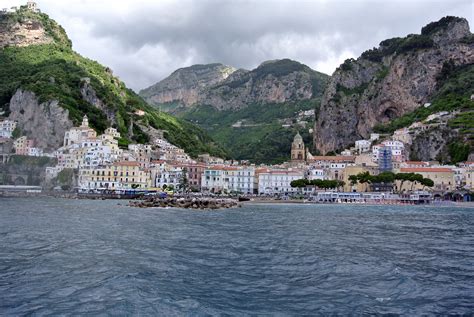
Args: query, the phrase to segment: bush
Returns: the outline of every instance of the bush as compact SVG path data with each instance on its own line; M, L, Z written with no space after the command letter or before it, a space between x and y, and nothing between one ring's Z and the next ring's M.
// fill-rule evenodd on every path
M434 43L432 39L427 36L423 35L409 35L401 44L397 50L397 53L405 53L413 50L417 50L434 47Z
M456 163L463 162L467 160L470 152L470 147L468 144L464 144L457 141L458 142L453 142L448 145L448 148L449 154L451 158L451 163L455 164Z
M458 17L452 16L446 16L435 22L431 22L421 29L421 34L424 35L430 35L434 33L447 27L450 23L457 22L462 22L463 20L464 19Z

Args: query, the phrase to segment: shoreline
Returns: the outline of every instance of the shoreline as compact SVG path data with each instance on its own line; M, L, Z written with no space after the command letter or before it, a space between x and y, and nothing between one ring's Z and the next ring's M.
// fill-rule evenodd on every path
M474 202L439 201L422 204L413 204L388 202L323 202L300 200L280 200L272 199L252 198L248 201L239 201L240 204L245 205L274 205L278 204L299 205L340 205L363 206L367 205L372 206L419 206L442 207L461 207L474 208ZM0 192L0 198L46 198L73 199L96 200L117 200L140 201L147 199L145 198L138 198L134 199L129 197L115 198L104 196L98 196L90 197L78 195L77 193L62 193L46 192L36 193L14 192ZM228 197L214 197L211 199L233 199Z
M244 205L264 205L277 204L300 205L339 205L362 206L405 206L419 206L442 207L465 207L474 208L474 202L463 202L445 201L441 201L441 203L436 202L432 202L428 204L415 204L380 202L358 202L360 203L352 202L319 202L313 201L291 200L276 200L257 199L253 200L241 202Z

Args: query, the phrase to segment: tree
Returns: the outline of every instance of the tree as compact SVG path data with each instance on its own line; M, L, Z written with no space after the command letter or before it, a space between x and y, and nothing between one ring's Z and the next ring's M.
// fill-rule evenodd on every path
M187 168L183 168L182 175L179 185L179 189L184 193L188 192L189 182L187 176Z
M297 180L293 180L290 184L291 187L294 188L303 188L310 184L310 181L306 179L299 179Z
M395 174L391 172L387 171L385 172L383 172L378 175L372 177L372 182L383 183L387 184L389 183L393 183L393 182L395 179Z
M15 139L19 138L20 137L22 133L20 128L19 127L15 127L15 128L12 133L12 138Z
M426 187L430 187L430 188L434 186L434 181L428 178L423 178L421 182L422 186L423 184L423 190Z
M396 174L395 175L395 179L400 181L400 185L399 192L401 192L403 188L403 185L405 181L409 180L409 174L411 173L398 173Z
M413 174L409 176L409 179L412 183L411 190L413 190L413 187L417 182L420 183L423 181L423 176L421 174L417 174L413 173Z
M350 182L351 185L353 186L357 184L358 183L358 179L357 175L350 175L348 178Z
M372 177L368 171L364 172L357 174L357 176L359 183L364 184L370 184L372 181ZM368 187L366 185L366 192Z

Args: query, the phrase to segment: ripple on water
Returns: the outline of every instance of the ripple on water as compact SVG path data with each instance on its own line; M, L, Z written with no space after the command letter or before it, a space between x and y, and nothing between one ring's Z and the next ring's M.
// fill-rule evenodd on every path
M88 201L40 199L0 199L0 315L55 315L60 314L83 315L162 315L171 316L194 315L235 315L262 314L276 316L328 314L402 314L409 315L432 314L471 314L474 310L474 209L424 207L374 206L249 205L237 210L198 212L175 209L134 209L119 205L114 201Z

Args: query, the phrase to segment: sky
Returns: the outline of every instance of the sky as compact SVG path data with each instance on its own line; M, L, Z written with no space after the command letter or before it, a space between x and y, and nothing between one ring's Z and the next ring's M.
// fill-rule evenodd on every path
M84 56L98 61L114 70L115 74L134 90L138 91L160 81L179 68L192 65L218 62L238 68L253 69L266 60L289 58L303 63L318 71L330 74L347 58L356 58L365 50L375 47L384 39L420 32L421 27L446 15L462 16L469 21L472 33L474 21L473 0L325 0L182 0L178 1L160 0L37 0L39 8L62 25L73 43L73 48ZM0 0L0 8L25 4L26 0Z

